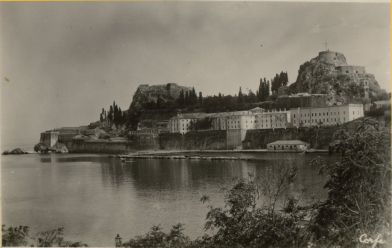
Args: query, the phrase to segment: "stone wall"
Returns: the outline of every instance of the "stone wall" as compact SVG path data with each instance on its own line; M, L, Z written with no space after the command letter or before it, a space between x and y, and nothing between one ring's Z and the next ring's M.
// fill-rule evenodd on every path
M319 52L318 59L321 62L335 65L336 66L347 65L346 59L344 55L341 53L331 51L327 50L329 51L325 51Z
M164 133L159 135L159 139L160 149L167 150L196 150L203 149L203 150L216 149L217 150L226 149L226 131L218 130L216 131L209 131L189 132L183 135L178 133Z
M360 66L344 65L346 66L340 66L336 67L338 74L364 74L366 73L365 68L366 67Z
M133 144L129 142L114 142L99 140L95 141L79 141L67 142L67 144L66 145L70 153L103 153L112 154L125 153L130 152L136 150L134 144Z
M328 99L329 101L328 95L318 94L320 95L302 96L293 97L285 96L277 97L275 105L277 109L286 109L302 107L323 107L327 106Z

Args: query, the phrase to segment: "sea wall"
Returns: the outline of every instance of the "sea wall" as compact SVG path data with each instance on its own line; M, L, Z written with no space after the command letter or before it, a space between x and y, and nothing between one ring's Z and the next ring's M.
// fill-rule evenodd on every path
M158 144L157 139L153 139L149 140L136 138L135 140L120 141L100 140L75 140L65 143L70 153L108 153L112 154L125 153L134 151L139 150L158 149L159 148Z
M213 149L217 150L226 149L226 132L221 130L215 131L209 131L189 132L183 135L178 133L164 133L159 135L159 144L160 144L159 148L165 150L190 150L199 149L208 150Z
M69 142L66 144L68 149L70 153L111 153L115 154L120 153L124 153L129 152L135 150L133 145L131 143L127 142L114 142L98 140L96 141L77 141Z
M316 149L328 149L329 143L332 142L334 133L337 129L337 127L313 127L307 128L302 128L275 129L263 130L248 130L246 134L245 139L243 142L243 149L267 149L266 145L271 142L278 140L301 140L310 143L310 147Z

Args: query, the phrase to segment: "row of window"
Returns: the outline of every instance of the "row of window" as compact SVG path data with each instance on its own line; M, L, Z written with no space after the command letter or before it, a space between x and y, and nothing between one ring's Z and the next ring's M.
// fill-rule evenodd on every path
M319 122L324 123L335 122L335 123L339 122L339 118L335 118L327 119L329 118L325 119L326 118L322 119L313 119L310 121L311 120L306 120L299 122L302 123L321 123ZM343 122L347 121L346 120L345 116L344 118L343 116ZM295 120L292 122L295 124L298 122Z
M319 112L321 113L311 113L311 116L310 113L300 114L300 117L313 116L311 117L316 116L328 116L329 114L329 112L321 112L323 113ZM330 112L330 115L340 115L340 114L339 110L338 112ZM296 116L296 114L293 114L294 119ZM343 111L344 116L345 115L345 111ZM353 113L354 115L354 110ZM359 110L358 113L359 115Z

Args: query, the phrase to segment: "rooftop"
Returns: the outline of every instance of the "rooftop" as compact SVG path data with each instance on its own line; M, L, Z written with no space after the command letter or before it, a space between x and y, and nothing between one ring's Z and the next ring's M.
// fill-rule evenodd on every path
M304 145L308 145L308 143L300 140L279 140L275 141L267 144L270 145L278 144L283 145L296 145L300 144Z

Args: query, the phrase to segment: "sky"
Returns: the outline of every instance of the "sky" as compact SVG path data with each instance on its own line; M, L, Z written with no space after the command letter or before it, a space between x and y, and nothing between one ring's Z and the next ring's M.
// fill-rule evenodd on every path
M114 100L123 109L127 109L139 84L164 84L172 82L187 86L193 86L204 95L219 94L236 94L241 86L243 91L257 89L260 77L272 78L278 71L288 71L290 84L296 80L299 65L317 56L319 51L325 50L325 41L330 50L341 52L345 55L349 64L366 66L367 72L374 74L381 87L390 92L389 25L389 3L296 3L246 2L161 2L29 3L2 3L0 5L0 74L1 106L1 141L4 147L11 144L15 146L38 143L40 132L57 127L85 125L98 119L102 107L107 108Z

